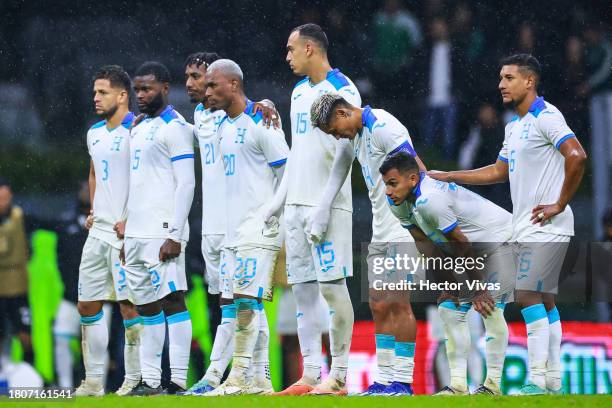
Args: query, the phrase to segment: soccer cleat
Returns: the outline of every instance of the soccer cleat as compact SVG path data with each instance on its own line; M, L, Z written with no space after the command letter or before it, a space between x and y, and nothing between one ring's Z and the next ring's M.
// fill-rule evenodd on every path
M173 382L170 382L168 386L165 390L166 393L170 395L183 394L186 390L182 387L178 385Z
M532 383L528 383L521 388L520 391L518 395L524 396L531 395L545 395L547 391L543 389L536 385Z
M186 391L181 393L177 393L180 395L201 395L208 392L212 391L216 388L209 384L209 381L204 378L202 378Z
M271 395L278 396L297 396L304 395L310 393L314 389L314 385L309 384L302 378L284 390L279 392L274 393Z
M414 393L411 384L407 384L395 381L388 385L384 390L382 394L388 396L412 396Z
M115 392L116 395L121 396L125 396L129 395L130 392L140 384L140 380L133 380L126 378L125 378L123 383L119 389Z
M160 386L154 388L148 385L145 381L141 380L139 384L126 395L131 396L147 396L160 395L165 394L165 390Z
M557 390L554 390L547 388L546 391L548 395L563 395L564 393L564 392L562 387Z
M318 385L314 387L314 389L307 394L309 395L326 395L345 396L348 394L345 383L333 378L328 377L325 381Z
M357 394L360 396L370 396L383 395L384 391L387 387L388 386L377 382L375 382L369 386L366 390L361 393Z
M231 378L229 378L218 387L211 391L205 393L200 395L206 397L220 396L239 395L246 394L248 387L245 383Z
M89 379L85 379L75 391L75 397L92 396L104 396L104 389L101 381L96 381Z
M441 389L438 393L434 394L436 396L454 396L465 395L469 395L469 393L466 389L466 391L462 391L449 386L445 386L445 387Z
M492 389L488 387L483 384L481 384L473 393L473 395L502 395L501 391Z

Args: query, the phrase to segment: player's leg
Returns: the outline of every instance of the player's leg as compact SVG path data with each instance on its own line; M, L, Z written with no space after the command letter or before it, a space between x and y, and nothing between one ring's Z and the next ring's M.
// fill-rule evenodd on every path
M549 344L546 377L546 389L549 394L561 394L562 392L560 351L562 338L562 325L559 313L555 303L555 294L543 294L543 302L547 311L547 315L549 323Z
M112 279L107 262L112 248L109 244L92 237L88 237L83 249L79 273L79 289L77 309L81 317L82 343L82 350L85 369L85 379L81 385L76 391L76 395L104 395L104 382L105 362L109 338L107 325L103 310L103 300L110 299L113 295Z
M287 276L296 304L297 330L300 348L303 360L303 370L302 377L297 382L278 394L283 395L301 395L309 392L320 382L322 358L322 333L321 316L327 312L320 301L313 301L313 299L320 299L320 291L310 245L307 240L305 232L307 215L310 208L302 206L289 205L285 207L286 249Z
M143 326L141 334L139 352L141 371L141 383L128 395L154 395L162 392L161 381L161 359L165 338L166 326L165 317L161 304L157 299L157 289L155 285L159 285L159 274L150 272L147 261L155 250L155 245L159 240L136 239L127 237L124 245L126 260L123 269L125 273L130 295L141 318ZM157 253L153 256L158 256L159 246L157 244Z
M141 333L143 329L142 319L138 314L136 307L129 300L119 300L119 305L124 327L124 360L125 376L123 384L117 391L117 395L126 395L138 385L141 379L140 353Z
M463 303L458 307L451 301L443 301L438 307L438 312L442 321L446 337L446 350L450 371L451 380L450 384L442 389L437 395L463 395L468 394L467 379L467 362L470 345L470 335L469 328L466 316L470 307L470 303Z
M81 329L80 326L80 317L75 303L63 299L60 303L55 319L53 328L54 340L54 351L55 363L58 379L58 386L63 387L70 388L74 387L73 378L73 354L70 347L71 340L79 337Z

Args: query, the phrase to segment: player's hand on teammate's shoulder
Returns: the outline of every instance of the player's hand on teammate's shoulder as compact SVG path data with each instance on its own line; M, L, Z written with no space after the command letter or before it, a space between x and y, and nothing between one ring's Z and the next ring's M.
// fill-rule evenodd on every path
M119 239L124 239L125 231L126 221L119 221L114 225L113 229Z
M146 115L143 113L141 113L134 118L131 124L129 129L130 131L135 127L144 119Z
M85 226L86 229L89 230L92 228L94 221L93 210L90 210L89 214L86 219Z
M279 115L274 105L269 99L265 99L254 103L253 108L252 116L254 116L261 111L263 116L263 122L266 127L269 128L271 123L275 129L280 128L280 124Z
M159 252L159 260L162 262L175 258L179 256L181 252L181 243L174 241L171 239L166 239L162 245Z
M320 205L313 209L311 215L309 219L310 222L307 229L307 236L310 241L316 244L322 241L327 230L331 214L331 208L326 206Z
M450 182L452 181L451 176L451 172L440 171L434 170L429 170L431 171L427 171L427 176L437 180L446 182Z
M539 205L533 208L532 211L531 220L532 224L540 224L540 226L544 226L551 218L565 210L557 203L554 204L546 205Z
M491 315L495 307L495 303L491 295L487 290L483 290L476 294L476 295L472 301L473 306L475 311L481 314L485 318Z

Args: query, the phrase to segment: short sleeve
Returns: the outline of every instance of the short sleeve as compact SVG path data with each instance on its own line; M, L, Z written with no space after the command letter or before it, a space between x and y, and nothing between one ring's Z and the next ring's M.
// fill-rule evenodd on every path
M418 198L416 202L416 209L426 222L433 228L440 230L445 234L453 230L457 226L458 222L454 212L451 206L451 199L445 194L434 194L436 195L424 196L424 195Z
M549 109L542 112L538 115L537 126L544 139L554 145L556 149L560 148L562 143L571 138L575 137L575 135L566 122L562 114L557 109L553 110L549 108Z
M502 146L498 155L498 159L506 163L508 163L508 146L507 142L508 134L508 126L506 126L504 140Z
M273 127L267 128L261 124L257 128L257 132L258 138L257 142L264 155L269 166L274 167L281 166L286 163L289 152L289 149L282 129L274 129Z
M92 156L91 149L91 136L90 138L91 133L92 132L88 131L86 137L86 142L88 153L90 156L90 157Z
M182 120L174 120L167 124L165 131L165 142L172 162L179 160L189 158L194 158L193 127L189 124Z
M396 206L390 198L386 197L388 205L392 214L397 218L401 226L406 229L410 229L416 226L416 221L413 213L405 203Z
M408 153L415 158L417 155L414 149L412 141L408 131L396 118L387 118L388 128L382 127L376 127L374 130L375 136L382 142L382 146L387 155L391 155L403 151Z

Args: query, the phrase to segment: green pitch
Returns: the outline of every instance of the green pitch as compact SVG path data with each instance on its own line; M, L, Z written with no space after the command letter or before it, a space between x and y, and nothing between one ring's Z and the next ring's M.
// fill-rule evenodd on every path
M123 398L111 395L100 398L89 397L63 401L19 402L14 403L6 398L0 398L0 407L41 407L104 408L175 408L202 408L256 408L260 407L271 408L320 408L346 407L351 408L370 408L377 407L392 408L396 407L441 408L447 407L458 408L468 407L479 408L493 407L498 408L513 408L537 406L539 408L556 408L561 407L584 408L612 406L612 395L581 395L514 397L510 396L498 397L480 396L458 397L441 397L423 396L395 398L391 397L278 397L254 396L217 397L213 398L197 397L181 397L171 396Z

